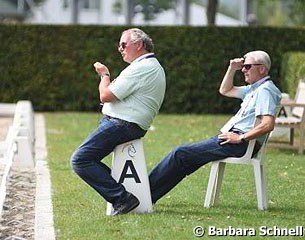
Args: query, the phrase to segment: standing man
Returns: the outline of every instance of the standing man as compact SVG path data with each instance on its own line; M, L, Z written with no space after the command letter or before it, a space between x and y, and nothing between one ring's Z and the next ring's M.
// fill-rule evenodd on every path
M111 169L101 161L105 157L111 153L117 145L136 139L143 137L147 131L160 108L164 98L166 82L164 70L156 58L153 52L153 43L150 37L140 29L132 28L123 32L120 39L118 50L121 54L124 61L131 64L123 70L118 77L111 82L109 69L104 65L98 62L94 64L95 69L101 79L99 85L99 90L100 100L103 105L102 111L104 115L97 128L79 147L73 154L71 159L73 170L88 184L94 189L107 201L113 204L114 211L112 215L116 215L128 213L139 205L139 200L132 194L126 191L123 185L115 181L110 173Z
M151 188L152 202L155 203L163 196L173 188L186 176L194 172L202 166L211 161L219 160L228 157L241 157L245 152L247 148L249 139L257 139L257 144L255 149L255 153L259 150L260 146L266 134L273 130L276 116L276 107L280 104L281 94L268 75L270 69L271 63L269 55L263 51L253 51L248 53L243 57L230 60L229 66L221 84L219 91L224 96L239 98L243 100L241 107L237 114L221 129L221 133L210 139L177 147L168 154L150 173L149 178ZM233 79L236 71L242 70L245 78L245 82L249 84L248 86L234 86ZM256 126L253 125L257 117L261 122Z

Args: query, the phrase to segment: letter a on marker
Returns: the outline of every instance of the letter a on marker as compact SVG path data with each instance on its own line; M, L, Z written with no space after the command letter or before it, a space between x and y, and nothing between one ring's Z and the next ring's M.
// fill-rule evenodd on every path
M134 178L135 182L137 183L141 183L140 179L137 173L132 161L130 160L126 160L124 167L122 171L122 173L119 180L119 183L123 183L126 177L127 178ZM127 172L129 168L131 172L129 175Z

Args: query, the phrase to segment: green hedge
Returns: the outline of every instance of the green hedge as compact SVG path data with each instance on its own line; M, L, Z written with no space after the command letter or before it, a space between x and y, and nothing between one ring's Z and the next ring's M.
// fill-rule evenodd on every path
M0 102L14 102L20 99L28 99L32 101L36 110L51 111L70 110L87 111L96 110L99 102L97 88L99 80L92 66L95 61L100 61L106 64L111 70L111 74L114 78L126 66L117 50L117 45L122 31L126 29L126 26L58 26L33 25L0 25L0 87L1 91ZM305 30L288 28L208 27L150 27L146 26L141 28L154 39L156 56L164 67L167 75L167 92L161 111L169 113L228 113L234 111L239 105L239 100L231 100L218 94L218 88L230 59L256 49L261 49L270 53L273 64L271 75L277 85L281 88L284 80L280 77L282 60L285 53L291 51L305 51ZM239 82L243 84L243 78L240 73L237 77Z
M291 98L295 98L294 97L296 93L297 85L302 78L304 82L305 80L305 52L288 52L284 55L282 65L282 70L281 74L282 78L282 90L290 95Z

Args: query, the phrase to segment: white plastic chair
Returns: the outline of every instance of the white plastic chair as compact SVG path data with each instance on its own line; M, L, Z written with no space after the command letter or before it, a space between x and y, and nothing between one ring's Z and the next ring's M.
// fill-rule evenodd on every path
M233 157L229 157L222 160L214 161L212 162L209 180L206 194L205 198L204 207L208 208L216 204L219 199L219 196L222 182L226 163L239 164L244 164L253 165L254 169L255 182L256 190L257 195L258 209L262 210L266 210L268 206L267 199L267 185L265 173L264 163L263 159L265 154L265 148L269 137L269 133L256 156L258 157L252 157L253 152L256 140L254 139L249 141L248 147L244 156L239 158Z

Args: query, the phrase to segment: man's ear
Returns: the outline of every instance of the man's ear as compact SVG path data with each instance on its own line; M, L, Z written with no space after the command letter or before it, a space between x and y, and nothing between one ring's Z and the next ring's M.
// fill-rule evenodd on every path
M262 74L266 73L268 70L266 66L264 65L260 66L259 67L259 72Z
M139 41L135 44L137 44L137 50L140 51L143 47L144 49L144 46L143 41Z

